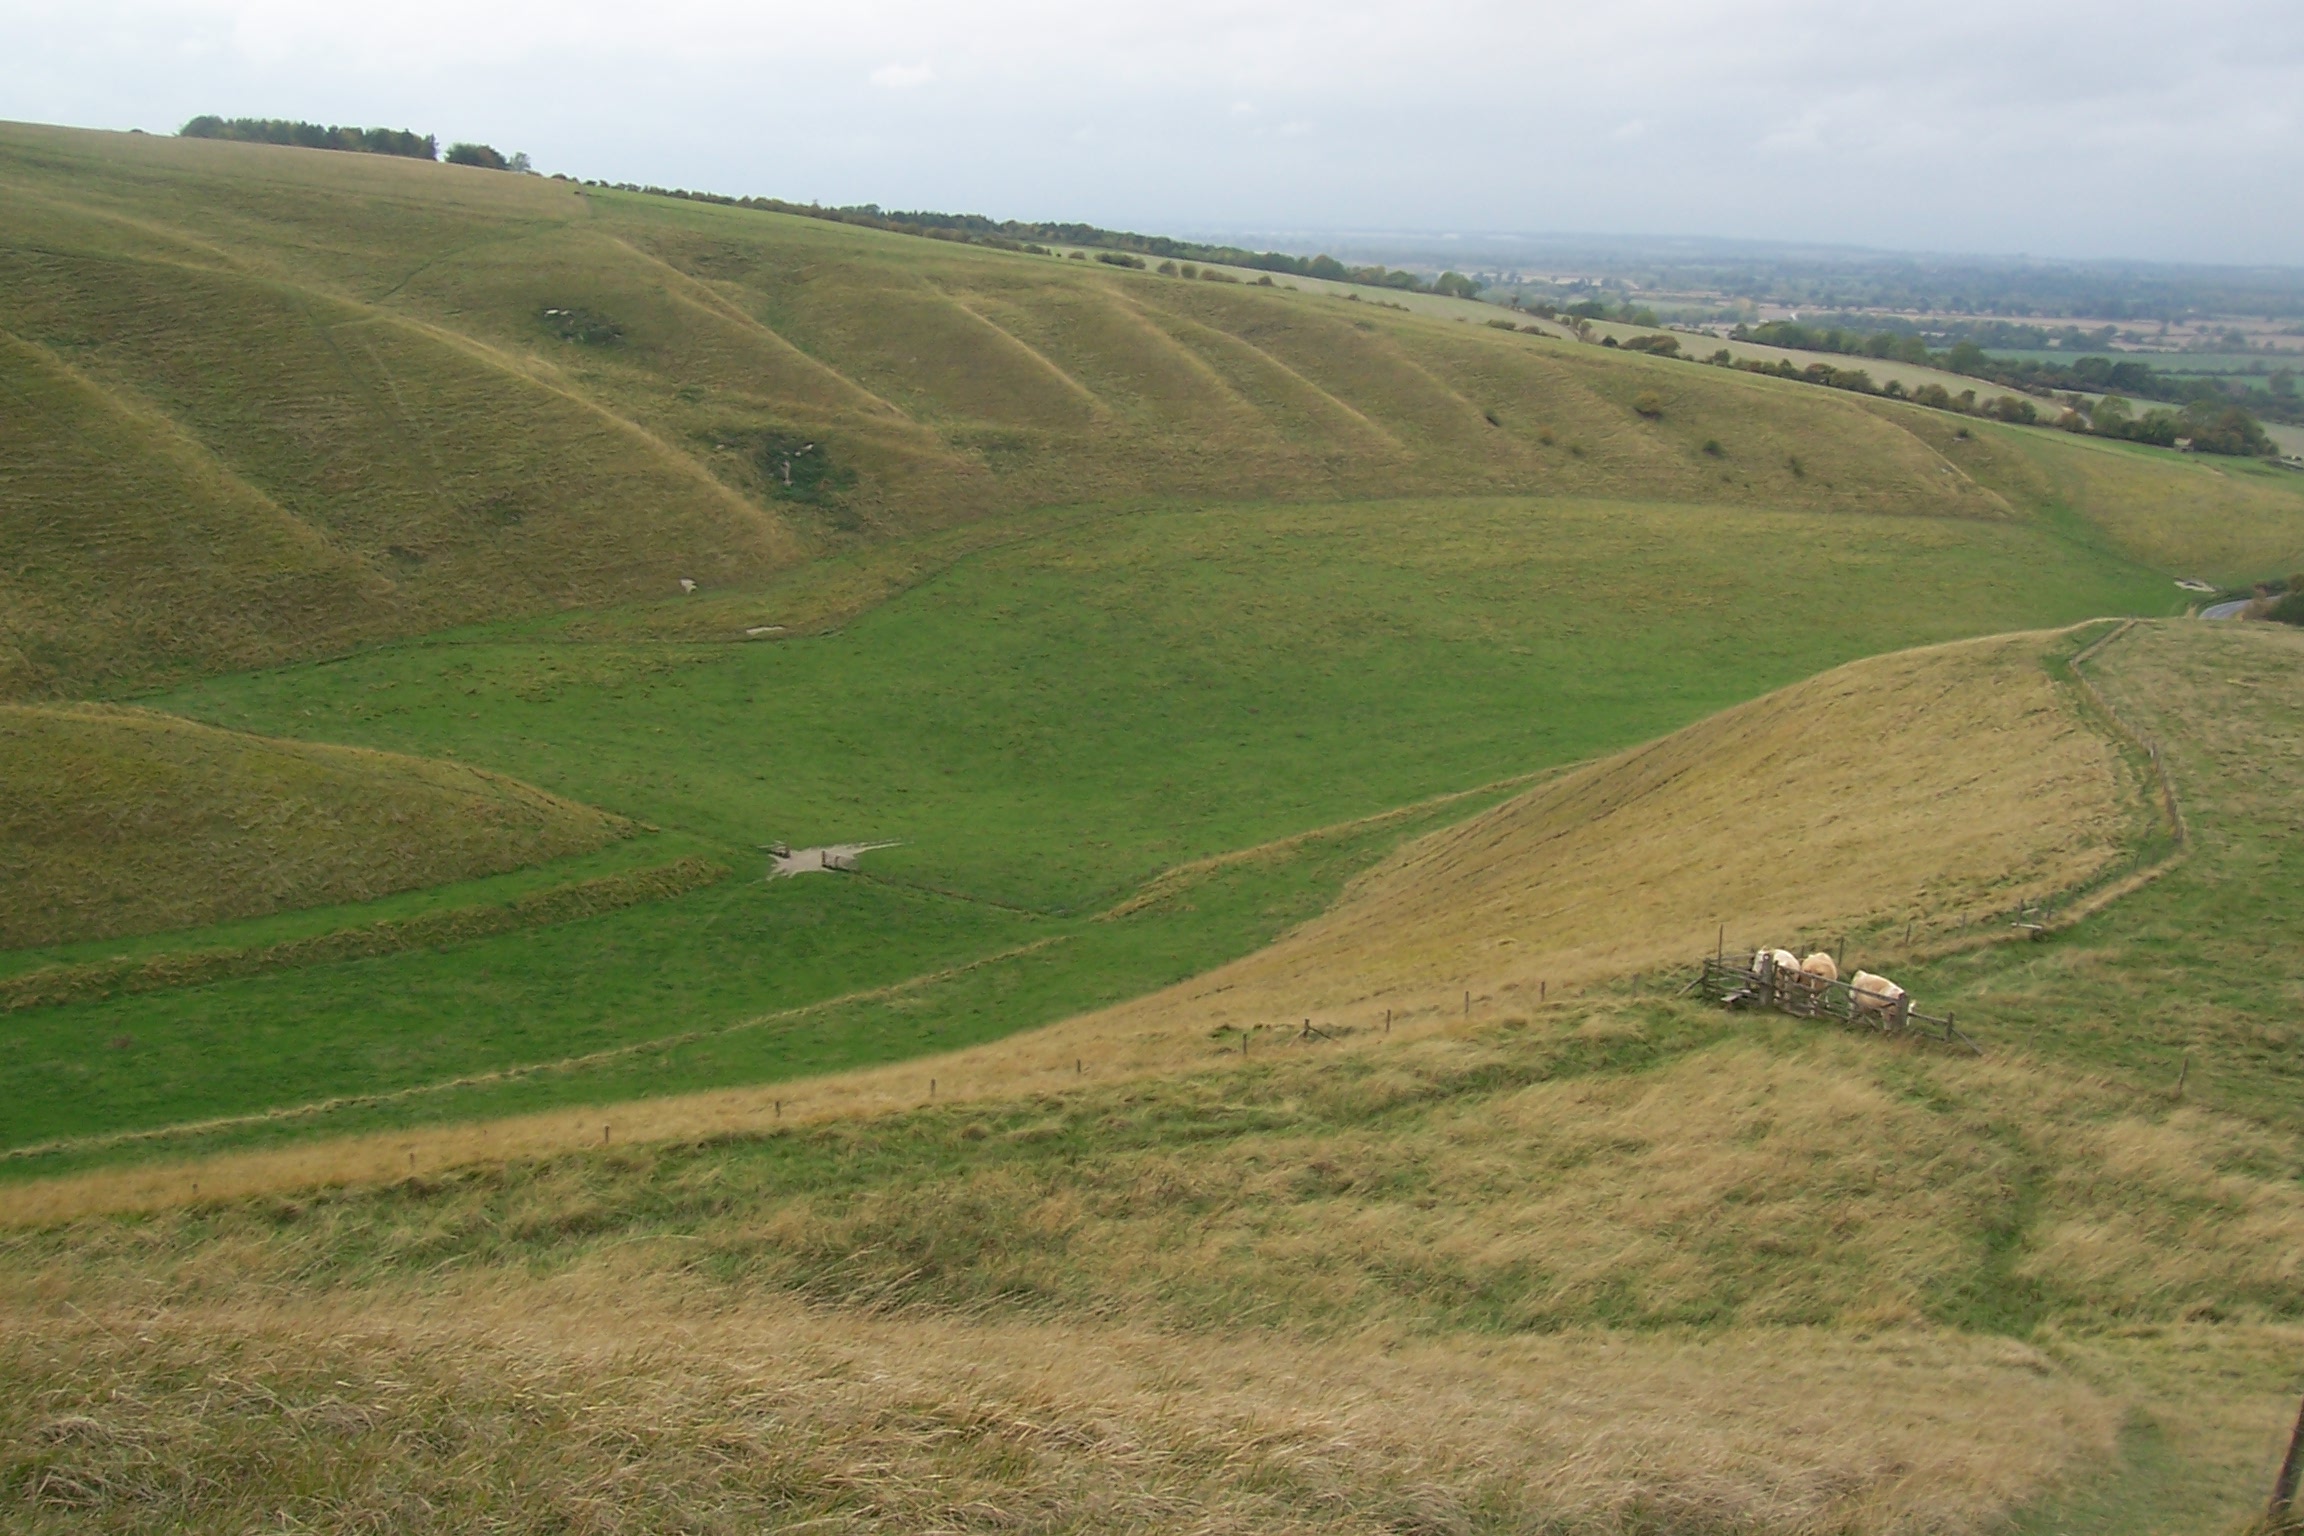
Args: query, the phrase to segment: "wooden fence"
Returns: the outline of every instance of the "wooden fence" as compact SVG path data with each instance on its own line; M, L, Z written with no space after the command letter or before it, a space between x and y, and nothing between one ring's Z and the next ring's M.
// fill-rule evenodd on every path
M1776 965L1771 957L1760 956L1756 968L1739 959L1707 957L1693 987L1724 1007L1766 1007L1804 1018L1827 1018L1856 1027L1894 1034L1909 1033L1962 1046L1982 1056L1981 1046L1956 1028L1951 1014L1939 1018L1913 1009L1909 993L1890 1002L1868 993L1858 993L1849 982L1832 980Z

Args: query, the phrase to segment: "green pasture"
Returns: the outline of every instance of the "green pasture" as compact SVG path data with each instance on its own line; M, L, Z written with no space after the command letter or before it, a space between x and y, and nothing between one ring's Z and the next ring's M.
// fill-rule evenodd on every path
M875 874L1052 915L1099 906L1171 864L1567 761L1650 736L1841 661L1906 645L2119 612L2170 612L2179 594L2161 578L2027 524L1757 513L1736 509L1498 500L1161 511L1104 519L1051 539L983 551L825 636L741 645L545 644L517 636L387 648L343 661L219 679L148 702L224 726L401 749L482 764L622 814L732 844L899 841L868 860Z
M2124 721L2160 746L2170 765L2189 830L2189 847L2161 877L2047 943L2018 945L1951 957L1918 969L1906 983L1974 1022L1993 1046L2079 1062L2169 1100L2208 1105L2291 1130L2304 1126L2304 1029L2297 1023L2299 914L2304 912L2304 845L2293 764L2304 729L2304 637L2278 626L2183 624L2138 629L2109 646L2088 670Z
M1332 902L1345 880L1412 834L1493 803L1500 791L1366 829L1352 829L1210 873L1182 895L1116 919L1043 920L855 878L733 882L655 907L412 955L317 967L135 999L135 1036L97 1036L123 1026L120 1003L53 1007L16 1018L12 1065L32 1091L11 1108L11 1141L24 1146L17 1124L62 1144L0 1163L0 1177L31 1177L156 1154L174 1155L398 1126L463 1121L531 1110L806 1076L957 1049L1157 989L1253 949ZM183 1126L160 1139L106 1139L123 1124Z
M2171 606L2166 580L2039 524L1500 499L1154 511L1078 523L966 556L828 634L760 643L582 642L514 628L217 680L146 702L225 726L408 750L502 770L658 828L620 848L707 852L741 869L739 879L671 901L460 945L12 1015L5 1143L12 1147L403 1090L614 1050L613 1060L223 1133L227 1140L781 1078L970 1043L1144 991L1244 952L1309 914L1411 825L1399 822L1218 881L1190 901L1114 924L1087 921L1170 866L1569 762L1651 736L1844 660L1906 644ZM766 842L899 841L865 859L866 876L761 883ZM904 997L730 1031L730 1025L903 981L1043 940L1045 947ZM308 914L174 936L186 949L330 920ZM86 959L130 951L100 944L40 957ZM1488 803L1475 797L1432 812L1418 826Z

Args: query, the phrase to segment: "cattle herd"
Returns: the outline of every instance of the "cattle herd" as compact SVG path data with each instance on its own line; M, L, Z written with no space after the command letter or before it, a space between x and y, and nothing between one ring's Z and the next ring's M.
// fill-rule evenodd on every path
M1799 988L1820 996L1829 984L1840 980L1839 968L1832 956L1819 950L1801 959L1785 949L1761 949L1754 954L1752 971L1784 991ZM1906 995L1905 989L1886 978L1858 968L1847 984L1853 1009L1859 1013L1897 1014Z

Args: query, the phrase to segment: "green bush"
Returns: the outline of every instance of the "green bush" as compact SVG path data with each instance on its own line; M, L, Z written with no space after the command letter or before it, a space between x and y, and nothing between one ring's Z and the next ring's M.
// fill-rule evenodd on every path
M227 120L212 114L192 118L177 132L180 136L381 154L430 160L437 157L436 138L403 130L338 126L288 120L238 118Z
M855 485L855 471L835 464L824 441L789 433L770 432L759 435L755 459L766 479L771 494L779 499L822 505L837 505L837 493Z

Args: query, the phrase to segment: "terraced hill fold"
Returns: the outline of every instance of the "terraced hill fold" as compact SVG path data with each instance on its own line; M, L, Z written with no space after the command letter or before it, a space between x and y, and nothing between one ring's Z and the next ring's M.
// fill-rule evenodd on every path
M2084 473L2027 469L1996 428L1954 442L1947 420L1817 389L1488 328L1493 309L1463 302L1459 322L1310 293L1181 279L390 157L0 126L0 396L0 689L15 696L74 694L302 655L499 616L749 587L818 553L1037 505L1510 492L1958 517L2027 516L2058 496L2154 559L2171 551L2147 513L2169 504L2225 519L2216 558L2243 575L2304 548L2304 494L2131 455ZM2066 457L2084 450L2033 434L2026 451Z
M0 800L0 949L152 932L327 903L358 900L508 869L598 847L626 831L619 819L502 776L453 764L370 750L299 743L226 731L147 711L91 706L0 705L0 773L9 789Z

